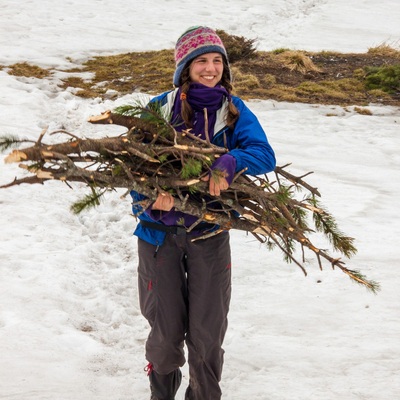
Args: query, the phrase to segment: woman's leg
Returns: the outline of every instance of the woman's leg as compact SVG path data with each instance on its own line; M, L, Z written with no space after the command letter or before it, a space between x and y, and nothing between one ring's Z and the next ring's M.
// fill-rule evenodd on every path
M149 322L151 329L146 342L146 357L150 364L149 375L153 399L168 400L173 399L179 387L181 379L181 374L179 369L185 362L183 346L187 323L187 306L186 295L187 291L185 265L183 259L185 254L175 243L173 235L167 235L165 243L156 251L156 247L139 239L138 243L139 263L138 272L140 305L142 313Z
M188 349L188 358L190 377L189 387L186 393L186 400L217 400L221 398L220 382L222 373L224 351L222 345L227 328L227 319L231 294L231 257L228 233L223 233L209 239L190 242L190 236L187 237L187 269L188 291L189 322L186 342Z

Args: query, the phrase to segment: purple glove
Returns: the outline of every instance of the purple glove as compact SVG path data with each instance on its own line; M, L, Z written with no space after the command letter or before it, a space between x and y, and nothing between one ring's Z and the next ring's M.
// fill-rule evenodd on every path
M229 154L225 154L220 157L216 159L210 168L212 170L218 170L226 173L225 179L226 179L229 185L231 184L235 175L236 169L236 161L235 157Z

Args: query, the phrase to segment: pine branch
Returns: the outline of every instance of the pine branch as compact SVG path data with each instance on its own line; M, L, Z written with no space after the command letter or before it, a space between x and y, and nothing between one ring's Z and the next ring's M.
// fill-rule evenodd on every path
M10 134L8 135L4 135L0 136L0 152L2 152L10 149L19 147L21 144L26 143L32 143L33 141L27 139L23 140L19 139L17 136Z
M314 230L322 233L336 251L349 258L356 253L354 240L341 232L335 220L320 204L315 198L321 194L303 179L308 175L296 176L285 170L286 166L275 168L275 181L271 181L269 176L250 177L239 172L229 188L218 197L209 196L207 183L200 179L208 172L211 161L229 150L220 148L185 131L177 133L174 128L159 112L157 104L148 109L141 106L125 107L90 118L89 122L96 124L117 124L128 129L125 133L116 137L104 137L100 139L80 139L75 135L68 134L68 141L49 146L42 143L44 131L33 146L13 151L5 158L6 162L19 162L21 167L31 172L33 176L15 180L2 188L26 183L33 184L56 179L67 184L74 182L83 182L92 190L90 194L72 206L73 212L80 212L86 208L98 205L102 194L120 187L128 191L134 190L147 197L140 204L145 209L155 200L160 191L167 191L174 196L176 210L191 214L198 218L195 225L202 221L218 224L221 230L235 229L249 232L270 249L279 248L287 262L293 262L306 274L304 250L308 250L315 254L320 269L324 259L333 267L337 267L353 280L375 293L379 290L379 284L368 280L359 272L346 268L340 258L331 256L328 252L315 246L310 238ZM297 197L302 190L310 194L299 201ZM301 248L302 259L298 260L295 256L297 247ZM14 138L10 142L17 143L18 139ZM315 226L310 226L310 219Z
M106 190L100 191L96 191L96 189L92 186L90 186L92 192L84 197L83 199L79 200L73 204L71 206L71 210L74 214L78 214L85 210L99 206L101 197L105 194Z
M285 168L291 164L287 164L287 165L281 167L277 166L275 170L276 173L281 175L296 185L300 185L308 190L313 194L318 196L321 197L321 196L317 188L314 188L308 184L308 183L303 180L304 177L310 175L308 174L312 174L312 172L308 172L308 173L299 177L297 177L291 174L284 169Z
M313 213L314 222L316 227L318 231L323 232L330 242L335 250L339 251L347 257L349 258L356 254L357 250L353 243L354 243L354 238L349 237L345 235L340 231L336 222L332 215L327 212L320 206L319 201L316 200L315 197L310 197L309 202L319 211Z
M377 292L381 290L381 288L380 284L376 281L370 280L365 277L360 271L355 270L351 270L347 268L346 268L342 265L338 266L343 272L349 276L352 281L357 283L371 291L372 293L377 294Z

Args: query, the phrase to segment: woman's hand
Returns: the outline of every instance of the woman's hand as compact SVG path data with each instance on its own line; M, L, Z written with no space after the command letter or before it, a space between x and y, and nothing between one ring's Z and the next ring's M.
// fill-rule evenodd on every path
M224 154L215 160L210 168L209 174L202 178L203 181L209 181L209 193L213 196L220 196L221 191L228 189L233 180L235 172L236 166L236 158L228 154Z
M166 211L170 211L174 206L174 200L173 196L166 192L161 192L163 193L159 193L157 198L154 203L153 203L151 208L154 210Z
M224 177L219 174L219 175L215 177L207 175L202 179L205 181L209 181L209 191L212 196L220 196L221 191L224 190L228 189L229 185L228 181Z

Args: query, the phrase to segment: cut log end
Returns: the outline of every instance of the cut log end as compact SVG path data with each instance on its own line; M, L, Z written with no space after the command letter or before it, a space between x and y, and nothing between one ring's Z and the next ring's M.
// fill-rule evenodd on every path
M12 163L17 162L24 161L28 159L27 155L22 151L18 150L14 150L5 158L4 162L8 164L8 163Z
M54 179L54 175L50 172L46 171L38 170L36 173L37 178L42 179Z
M111 114L112 114L110 110L108 110L99 115L93 116L88 119L88 122L95 124L98 123L106 123L113 124L113 119L112 121Z

